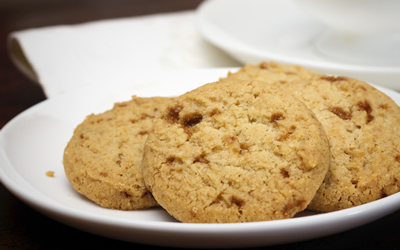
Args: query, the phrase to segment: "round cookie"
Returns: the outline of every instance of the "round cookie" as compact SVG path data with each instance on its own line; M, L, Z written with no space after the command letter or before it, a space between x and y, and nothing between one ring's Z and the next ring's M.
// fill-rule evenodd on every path
M146 98L132 97L131 101L116 103L112 109L100 114L90 115L76 128L72 137L65 148L63 162L66 175L74 189L96 203L107 208L126 210L142 209L158 205L144 184L141 169L144 144L152 125L153 118L160 115L171 99L162 97Z
M279 64L275 62L262 62L258 64L252 64L246 65L234 73L228 72L228 78L232 78L254 80L258 80L272 84L291 82L294 81L311 79L314 76L318 74L310 70L304 68L300 66L294 65Z
M400 109L396 103L383 93L366 83L352 78L327 76L321 75L307 81L287 83L279 86L300 99L313 111L323 126L330 142L331 164L329 172L308 209L325 212L340 210L373 201L382 198L400 191Z
M314 115L301 101L278 88L256 81L241 81L233 79L206 84L177 98L159 119L155 119L153 129L146 141L143 162L143 175L146 185L160 205L179 221L195 223L222 223L260 221L290 218L307 207L324 178L329 166L329 146L324 130Z

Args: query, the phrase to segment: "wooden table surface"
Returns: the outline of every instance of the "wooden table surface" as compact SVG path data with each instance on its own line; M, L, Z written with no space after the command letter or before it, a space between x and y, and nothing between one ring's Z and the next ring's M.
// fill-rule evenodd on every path
M66 0L0 0L0 128L22 111L46 99L39 85L33 83L15 68L8 57L6 45L6 37L10 32L30 28L62 24L72 24L109 18L126 17L156 13L195 9L201 1L197 0ZM139 249L150 249L150 246L118 241L86 233L54 221L30 208L19 200L0 184L0 250L13 249L93 249L98 247L120 249L126 248ZM400 249L400 210L377 221L349 231L323 238L307 241L284 245L259 247L254 249Z

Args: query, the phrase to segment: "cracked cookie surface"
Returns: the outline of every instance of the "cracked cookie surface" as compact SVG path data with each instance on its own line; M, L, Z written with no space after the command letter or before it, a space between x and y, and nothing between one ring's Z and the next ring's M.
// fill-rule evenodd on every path
M66 175L74 189L96 203L104 207L123 210L142 209L158 205L144 184L141 169L141 164L144 144L152 125L153 119L160 115L171 99L162 97L142 98L134 97L129 101L115 104L112 109L100 114L90 115L76 128L72 137L65 148L63 162Z
M146 141L143 162L143 175L146 185L160 205L174 217L182 222L203 223L222 223L260 221L290 218L307 207L324 178L329 167L329 146L324 130L314 115L302 102L278 88L256 81L222 80L219 82L209 83L179 97L170 105L159 119L155 119L153 129Z

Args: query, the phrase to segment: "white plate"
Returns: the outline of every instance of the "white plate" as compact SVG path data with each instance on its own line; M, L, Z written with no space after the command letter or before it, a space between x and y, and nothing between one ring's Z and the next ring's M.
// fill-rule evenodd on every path
M375 66L366 60L360 63L351 63L324 56L316 51L314 41L326 28L309 17L290 0L213 0L204 2L198 9L196 15L198 27L205 39L228 53L243 63L258 63L263 60L272 60L282 63L302 65L308 68L322 73L348 76L394 89L400 90L400 65L388 66ZM382 46L378 48L389 56L395 57L400 52L396 51L385 51L386 48ZM397 42L400 44L400 38ZM398 57L394 58L398 61Z
M81 122L85 116L93 112L101 112L111 108L114 102L129 100L131 95L146 96L171 96L181 94L198 86L225 76L229 69L216 69L161 73L151 77L140 77L130 85L96 86L87 87L62 95L51 98L23 112L7 124L0 133L0 176L5 187L27 204L44 214L60 222L82 230L107 237L139 243L165 246L203 248L225 248L252 247L286 243L316 238L344 231L371 222L395 211L400 207L400 193L361 206L332 213L318 214L306 211L301 213L295 218L283 220L248 223L218 224L185 224L176 221L160 208L138 211L121 211L102 208L83 197L72 189L63 171L62 160L64 148L72 135L75 126ZM400 103L400 94L390 90L382 89L398 103ZM45 175L46 171L54 171L56 175L52 178Z

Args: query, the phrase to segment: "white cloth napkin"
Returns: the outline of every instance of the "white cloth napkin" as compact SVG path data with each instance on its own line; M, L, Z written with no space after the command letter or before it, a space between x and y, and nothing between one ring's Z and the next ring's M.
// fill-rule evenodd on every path
M196 28L195 17L195 11L184 11L174 13L150 15L146 16L98 21L76 25L46 27L28 30L19 31L11 33L8 39L10 56L18 68L30 78L41 84L47 97L51 97L72 89L89 84L104 83L112 84L116 81L129 81L138 73L154 74L158 71L203 68L228 67L236 67L242 65L203 39Z

